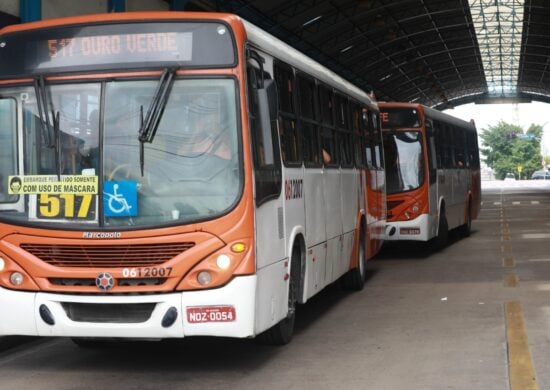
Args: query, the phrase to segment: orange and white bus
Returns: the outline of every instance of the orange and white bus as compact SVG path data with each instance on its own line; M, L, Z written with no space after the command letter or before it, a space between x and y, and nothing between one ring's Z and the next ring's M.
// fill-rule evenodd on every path
M481 202L480 179L480 164L476 129L474 123L461 120L452 116L419 104L409 103L381 103L380 107L383 131L384 149L386 163L387 221L385 232L385 240L406 240L427 241L434 238L437 247L446 245L449 229L460 228L465 236L470 234L472 220L478 217Z
M349 288L361 289L365 280L365 262L380 246L378 231L384 223L384 181L378 108L368 95L312 60L244 20L230 14L161 12L157 13L122 13L65 18L7 27L0 32L0 311L0 335L69 336L81 345L95 338L177 338L200 335L244 338L260 335L265 341L282 345L292 337L296 303L303 303L340 277Z

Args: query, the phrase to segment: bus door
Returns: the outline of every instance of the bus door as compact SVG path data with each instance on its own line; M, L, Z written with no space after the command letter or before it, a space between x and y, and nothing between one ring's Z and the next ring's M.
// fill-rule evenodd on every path
M256 232L256 256L257 268L261 269L285 258L286 254L286 244L284 226L282 185L282 173L279 140L277 129L277 90L274 82L266 72L249 64L247 71L248 97L248 109L254 165L254 171L256 218L255 228Z
M382 134L379 115L370 110L365 112L367 134L366 157L367 173L370 180L367 180L367 208L368 212L367 219L367 228L369 236L369 244L367 250L367 257L370 257L377 253L381 246L386 216L387 212L386 207L386 177L384 168L385 164L383 150Z
M0 210L9 210L24 211L24 196L9 194L9 176L16 176L20 171L19 167L23 167L22 160L22 148L17 141L23 139L21 129L16 125L23 122L18 119L19 114L17 108L22 106L17 101L16 97L10 97L4 94L0 100L0 111L2 120L0 128Z

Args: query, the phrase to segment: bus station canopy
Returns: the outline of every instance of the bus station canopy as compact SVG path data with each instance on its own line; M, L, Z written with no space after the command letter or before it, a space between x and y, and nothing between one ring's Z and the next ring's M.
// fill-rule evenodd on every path
M191 0L186 2L185 9L230 12L240 15L322 63L368 92L374 92L378 100L391 101L417 102L439 109L443 109L471 102L481 103L550 101L550 4L544 0Z

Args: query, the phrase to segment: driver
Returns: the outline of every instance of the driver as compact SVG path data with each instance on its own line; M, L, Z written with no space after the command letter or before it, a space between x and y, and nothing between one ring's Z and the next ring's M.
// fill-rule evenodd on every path
M188 157L198 156L204 154L213 155L226 160L231 160L231 149L226 139L227 135L221 122L220 107L216 94L203 94L185 106L186 118L182 131L182 143L179 149L179 154Z

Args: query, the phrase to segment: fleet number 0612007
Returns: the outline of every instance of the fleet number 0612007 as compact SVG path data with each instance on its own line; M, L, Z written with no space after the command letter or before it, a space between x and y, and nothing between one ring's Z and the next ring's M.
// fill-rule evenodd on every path
M127 278L139 278L162 277L168 277L172 271L172 267L145 267L141 268L124 268L122 271L122 277Z

